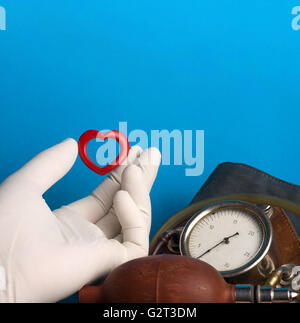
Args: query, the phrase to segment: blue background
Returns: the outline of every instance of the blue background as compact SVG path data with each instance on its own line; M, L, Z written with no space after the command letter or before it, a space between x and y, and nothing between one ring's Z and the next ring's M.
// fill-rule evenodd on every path
M162 166L151 194L153 209L153 223L151 236L174 213L187 205L217 164L226 161L246 163L286 180L300 184L299 119L300 55L300 32L292 29L292 8L300 3L292 0L215 1L183 0L91 0L87 1L71 0L38 1L0 0L7 13L7 31L0 31L0 65L1 157L0 182L38 152L68 137L78 138L86 129L117 129L119 121L128 121L128 130L143 129L149 133L153 129L205 130L205 162L203 176L186 178L184 170L186 166ZM45 197L52 209L79 198L90 192L103 179L87 169L79 159L70 173L46 193Z

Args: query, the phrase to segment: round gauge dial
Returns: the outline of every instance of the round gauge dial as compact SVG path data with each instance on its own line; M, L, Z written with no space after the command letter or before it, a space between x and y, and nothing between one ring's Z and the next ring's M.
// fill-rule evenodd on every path
M218 203L199 212L187 223L181 235L180 244L181 253L206 262L213 266L225 276L234 276L251 268L267 253L271 240L271 226L268 217L256 207L244 202L228 202Z

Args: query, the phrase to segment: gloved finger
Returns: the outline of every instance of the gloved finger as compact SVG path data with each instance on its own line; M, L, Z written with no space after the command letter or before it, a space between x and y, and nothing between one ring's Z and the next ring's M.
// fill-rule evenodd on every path
M75 162L78 152L77 142L74 139L70 138L40 153L7 179L8 182L15 183L24 187L32 188L41 194L42 194L46 191L69 171Z
M56 216L56 218L59 222L59 229L63 239L69 237L73 241L91 241L98 240L101 238L106 238L105 234L98 228L93 224L78 214L74 213L74 211L67 206L62 206L62 207L51 212Z
M127 157L125 161L118 167L113 171L110 174L93 192L92 194L100 203L103 210L102 213L105 215L112 205L113 197L118 190L120 189L122 174L128 165L130 165L138 159L142 152L142 147L136 145L131 148Z
M142 149L138 146L131 147L132 155L129 155L128 161L126 164L129 166L120 166L112 176L107 178L93 193L94 196L97 196L97 199L102 207L102 213L99 219L107 213L112 204L112 200L115 194L120 188L120 183L121 185L123 171L127 168L132 164L134 164L138 166L142 169L145 182L148 189L150 191L156 176L160 163L161 159L161 155L158 149L154 148L149 148L142 152ZM103 204L103 200L107 202ZM104 204L106 207L105 209Z
M132 163L142 170L142 175L144 182L143 189L145 184L147 190L150 191L153 183L157 174L158 169L161 161L161 155L158 149L154 148L150 148L142 152L142 154ZM138 171L138 168L132 173L136 173L132 176L128 175L133 171L129 171L124 180L129 183L125 185L125 190L129 189L133 196L137 199L137 203L140 205L146 205L142 199L146 195L144 191L139 189L139 185L133 184L137 182L133 179ZM99 228L106 234L107 230L110 231L107 236L111 238L111 227L114 227L114 229L119 230L120 227L116 225L116 220L112 214L110 214L107 219L107 214L96 223ZM151 217L147 217L147 225L150 231ZM133 167L129 165L122 174L127 173L127 169ZM152 208L148 206L147 212ZM122 185L124 178L122 175ZM132 180L128 180L128 178L132 178ZM139 178L140 181L140 175Z
M130 259L135 256L148 253L149 240L147 224L143 216L144 206L141 210L136 204L132 198L127 191L119 190L115 196L114 201L114 208L117 216L120 222L122 228L123 238L123 244L127 249Z
M136 145L131 148L128 155L126 160L118 167L113 171L104 180L94 191L91 195L67 205L69 207L92 223L96 223L98 221L106 214L107 214L112 205L112 201L115 194L120 188L121 179L122 173L126 167L126 165L132 164L138 157L142 151L141 147Z
M160 165L161 161L161 155L160 151L156 148L155 147L151 147L143 151L143 152L140 157L134 163L142 169L144 180L145 178L145 183L149 193L151 189L154 181L157 175L158 169Z
M146 222L150 231L151 219L151 204L149 196L149 192L146 186L145 179L144 181L141 168L135 165L129 165L125 170L122 176L122 180L121 189L127 191L139 209L145 217Z
M145 181L141 168L135 165L130 165L123 171L122 178L121 189L127 191L131 196L138 207L144 215L147 226L150 231L151 224L151 217L147 216L147 214L151 214L151 206L148 189L146 188ZM111 208L108 214L101 218L96 224L106 235L107 238L111 238L117 234L121 231L121 227L116 216L113 208Z
M117 217L116 217L114 208L111 208L107 214L98 221L95 225L105 234L106 238L111 239L113 238L121 232L121 226Z

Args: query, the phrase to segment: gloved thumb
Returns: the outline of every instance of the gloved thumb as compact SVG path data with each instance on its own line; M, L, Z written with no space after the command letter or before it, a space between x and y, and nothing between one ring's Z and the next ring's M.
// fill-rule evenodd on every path
M37 190L41 195L46 191L69 171L75 162L78 152L78 147L77 143L74 139L70 138L40 153L7 179L8 181L18 185L22 185Z

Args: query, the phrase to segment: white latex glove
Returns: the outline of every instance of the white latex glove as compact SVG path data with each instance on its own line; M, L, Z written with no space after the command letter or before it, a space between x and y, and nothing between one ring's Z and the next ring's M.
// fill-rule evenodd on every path
M132 147L127 158L129 166L121 165L110 174L91 195L52 212L42 197L43 193L68 172L76 160L77 154L77 142L71 138L39 154L18 171L6 179L0 186L0 276L0 287L7 289L0 291L0 302L55 302L72 294L85 285L108 273L117 266L132 259L147 255L148 251L151 216L151 208L149 192L155 179L160 162L160 154L157 149L151 148L142 152L139 146Z

